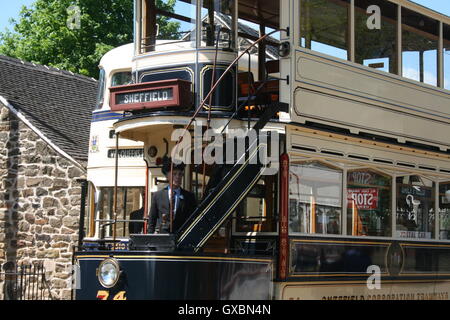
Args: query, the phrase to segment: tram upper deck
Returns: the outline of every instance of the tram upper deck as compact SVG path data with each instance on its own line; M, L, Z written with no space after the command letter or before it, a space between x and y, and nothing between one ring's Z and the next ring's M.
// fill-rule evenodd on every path
M132 70L133 83L137 84L172 79L180 79L190 82L191 101L182 105L160 108L148 103L143 95L126 101L145 112L170 111L189 116L208 94L213 78L219 78L245 47L262 35L277 29L283 30L250 49L250 67L241 61L239 68L232 68L217 87L212 104L213 117L235 112L239 105L239 99L247 94L246 88L274 74L279 81L271 82L263 88L271 99L290 104L289 113L281 113L281 120L302 125L325 126L333 130L376 137L380 136L416 146L425 145L440 151L448 151L449 96L450 80L450 18L407 1L391 0L364 1L334 0L310 1L306 0L274 1L222 1L219 5L212 1L175 1L174 8L157 8L148 0L140 0L135 2L135 37ZM132 88L121 87L114 92L125 93L132 89L139 93L140 86ZM124 101L120 101L115 110L131 110ZM282 56L269 56L267 47L276 52L278 45ZM215 63L216 75L211 76ZM169 37L170 41L156 40ZM208 110L208 101L203 109ZM254 118L259 114L249 114ZM177 30L170 34L168 30Z

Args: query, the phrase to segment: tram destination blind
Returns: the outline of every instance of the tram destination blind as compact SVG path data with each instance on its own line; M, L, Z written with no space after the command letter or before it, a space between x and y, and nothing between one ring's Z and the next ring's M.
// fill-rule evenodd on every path
M140 92L136 92L117 94L116 97L116 104L120 105L127 104L144 103L149 102L153 102L168 101L173 99L173 88L165 88L163 89L148 90Z

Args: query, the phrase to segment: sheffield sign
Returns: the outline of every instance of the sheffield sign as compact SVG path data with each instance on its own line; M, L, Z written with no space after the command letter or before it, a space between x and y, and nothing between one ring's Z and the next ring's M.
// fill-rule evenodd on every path
M125 93L116 95L116 104L126 104L141 103L161 101L168 101L173 99L173 91L171 87L167 89L163 89L151 90L134 93Z
M185 109L192 106L191 83L188 81L177 79L166 80L119 86L110 88L110 103L112 111L130 111L148 109L166 109L170 108Z

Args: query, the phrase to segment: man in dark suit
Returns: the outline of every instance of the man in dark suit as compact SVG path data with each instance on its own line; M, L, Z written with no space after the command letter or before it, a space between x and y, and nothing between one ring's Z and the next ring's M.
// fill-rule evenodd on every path
M153 194L149 216L148 233L170 233L170 204L169 199L172 192L174 201L172 202L173 210L173 218L172 233L176 233L179 229L189 217L196 208L196 202L194 194L181 188L182 181L184 174L184 164L175 165L174 163L172 174L170 173L171 167L170 161L166 161L163 165L163 172L169 181L172 175L173 182L172 180L173 193L170 189L170 184L163 189Z

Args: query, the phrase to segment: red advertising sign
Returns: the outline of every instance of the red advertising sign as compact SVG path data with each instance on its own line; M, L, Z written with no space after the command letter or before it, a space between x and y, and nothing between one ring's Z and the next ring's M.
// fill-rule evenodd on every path
M348 207L351 208L354 204L358 209L365 210L378 209L378 188L349 188L347 193Z

